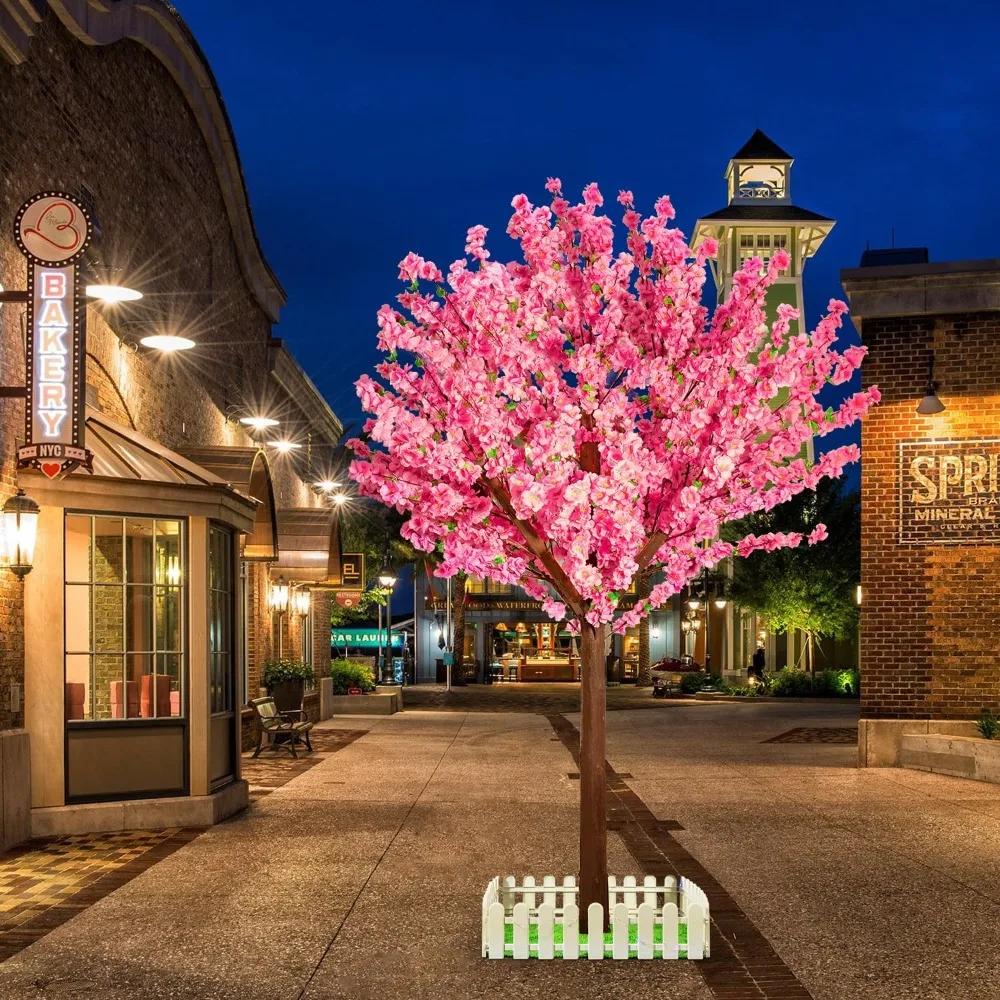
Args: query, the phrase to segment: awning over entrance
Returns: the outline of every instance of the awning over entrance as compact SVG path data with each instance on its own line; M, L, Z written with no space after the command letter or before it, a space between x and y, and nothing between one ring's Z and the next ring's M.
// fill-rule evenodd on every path
M273 577L280 575L292 583L307 583L320 587L340 587L344 581L339 531L339 519L334 511L326 508L294 508L279 510L277 514L279 554L276 566L270 571Z
M186 456L259 503L252 532L245 538L242 553L243 560L272 562L278 558L279 542L277 516L271 473L267 457L263 450L251 448L204 447L186 450Z

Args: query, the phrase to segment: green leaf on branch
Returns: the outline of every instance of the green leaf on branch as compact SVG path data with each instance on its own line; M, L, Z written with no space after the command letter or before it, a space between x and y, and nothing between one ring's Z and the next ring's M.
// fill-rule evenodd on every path
M603 293L600 285L596 282L594 282L591 287L592 292L599 295Z
M497 458L498 450L495 446L487 451L487 457L492 458Z
M509 401L505 406L505 410L510 411L514 410L518 405L516 401Z
M413 278L410 283L408 287L408 291L415 293L419 291L419 283L417 278Z
M445 288L441 286L437 286L435 292L438 298L445 299L447 294L447 293Z
M534 341L538 339L538 333L533 331L526 335L528 336L525 338L530 341Z

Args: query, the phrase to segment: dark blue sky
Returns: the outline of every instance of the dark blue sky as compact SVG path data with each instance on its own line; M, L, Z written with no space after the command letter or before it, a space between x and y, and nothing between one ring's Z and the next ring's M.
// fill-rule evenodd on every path
M503 232L515 192L542 200L546 175L559 175L569 193L596 179L610 202L619 188L631 188L645 211L660 193L671 194L682 228L726 202L722 175L728 159L758 125L796 158L792 179L795 203L839 220L835 230L806 270L807 320L812 326L829 297L840 294L839 270L857 264L866 242L887 247L893 226L897 245L929 245L932 260L997 256L995 182L1000 162L1000 80L997 55L1000 19L991 4L972 2L951 9L911 3L698 4L561 2L396 3L389 0L274 4L273 0L175 0L212 64L233 122L262 245L290 297L277 334L284 337L339 414L348 421L360 416L351 383L375 364L375 311L397 292L396 264L410 248L445 265L462 253L465 230L477 222L490 227L493 258L509 259L516 248ZM295 258L296 220L305 215L328 230L328 261L302 264Z

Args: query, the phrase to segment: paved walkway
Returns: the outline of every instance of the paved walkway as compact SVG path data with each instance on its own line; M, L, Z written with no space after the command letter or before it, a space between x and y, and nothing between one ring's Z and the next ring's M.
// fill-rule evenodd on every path
M704 963L491 963L479 959L479 904L486 879L498 872L566 873L576 870L576 765L555 724L579 725L575 715L410 711L384 719L339 718L329 728L368 732L257 801L246 815L207 831L0 966L0 997L16 1000L70 993L107 1000L125 998L323 1000L411 997L675 998L681 1000L757 997ZM851 745L815 741L764 742L794 731L848 730L857 722L852 705L765 704L691 704L665 711L616 711L609 714L609 762L620 829L609 837L610 871L639 874L659 850L667 863L698 865L732 900L764 947L772 947L794 980L786 994L825 1000L986 1000L1000 976L1000 828L1000 788L916 772L857 770ZM639 850L634 832L648 825L652 848Z

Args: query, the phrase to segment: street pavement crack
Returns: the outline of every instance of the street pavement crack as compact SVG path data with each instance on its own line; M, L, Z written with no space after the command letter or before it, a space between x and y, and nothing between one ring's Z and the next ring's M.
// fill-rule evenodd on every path
M312 971L296 996L294 1000L303 1000L314 978L330 953L342 930L351 916L357 903L365 891L372 878L390 851L413 811L437 773L444 759L460 735L468 719L466 712L461 724L439 758L423 786L413 800L392 836L351 902L350 906L338 925L334 933Z

